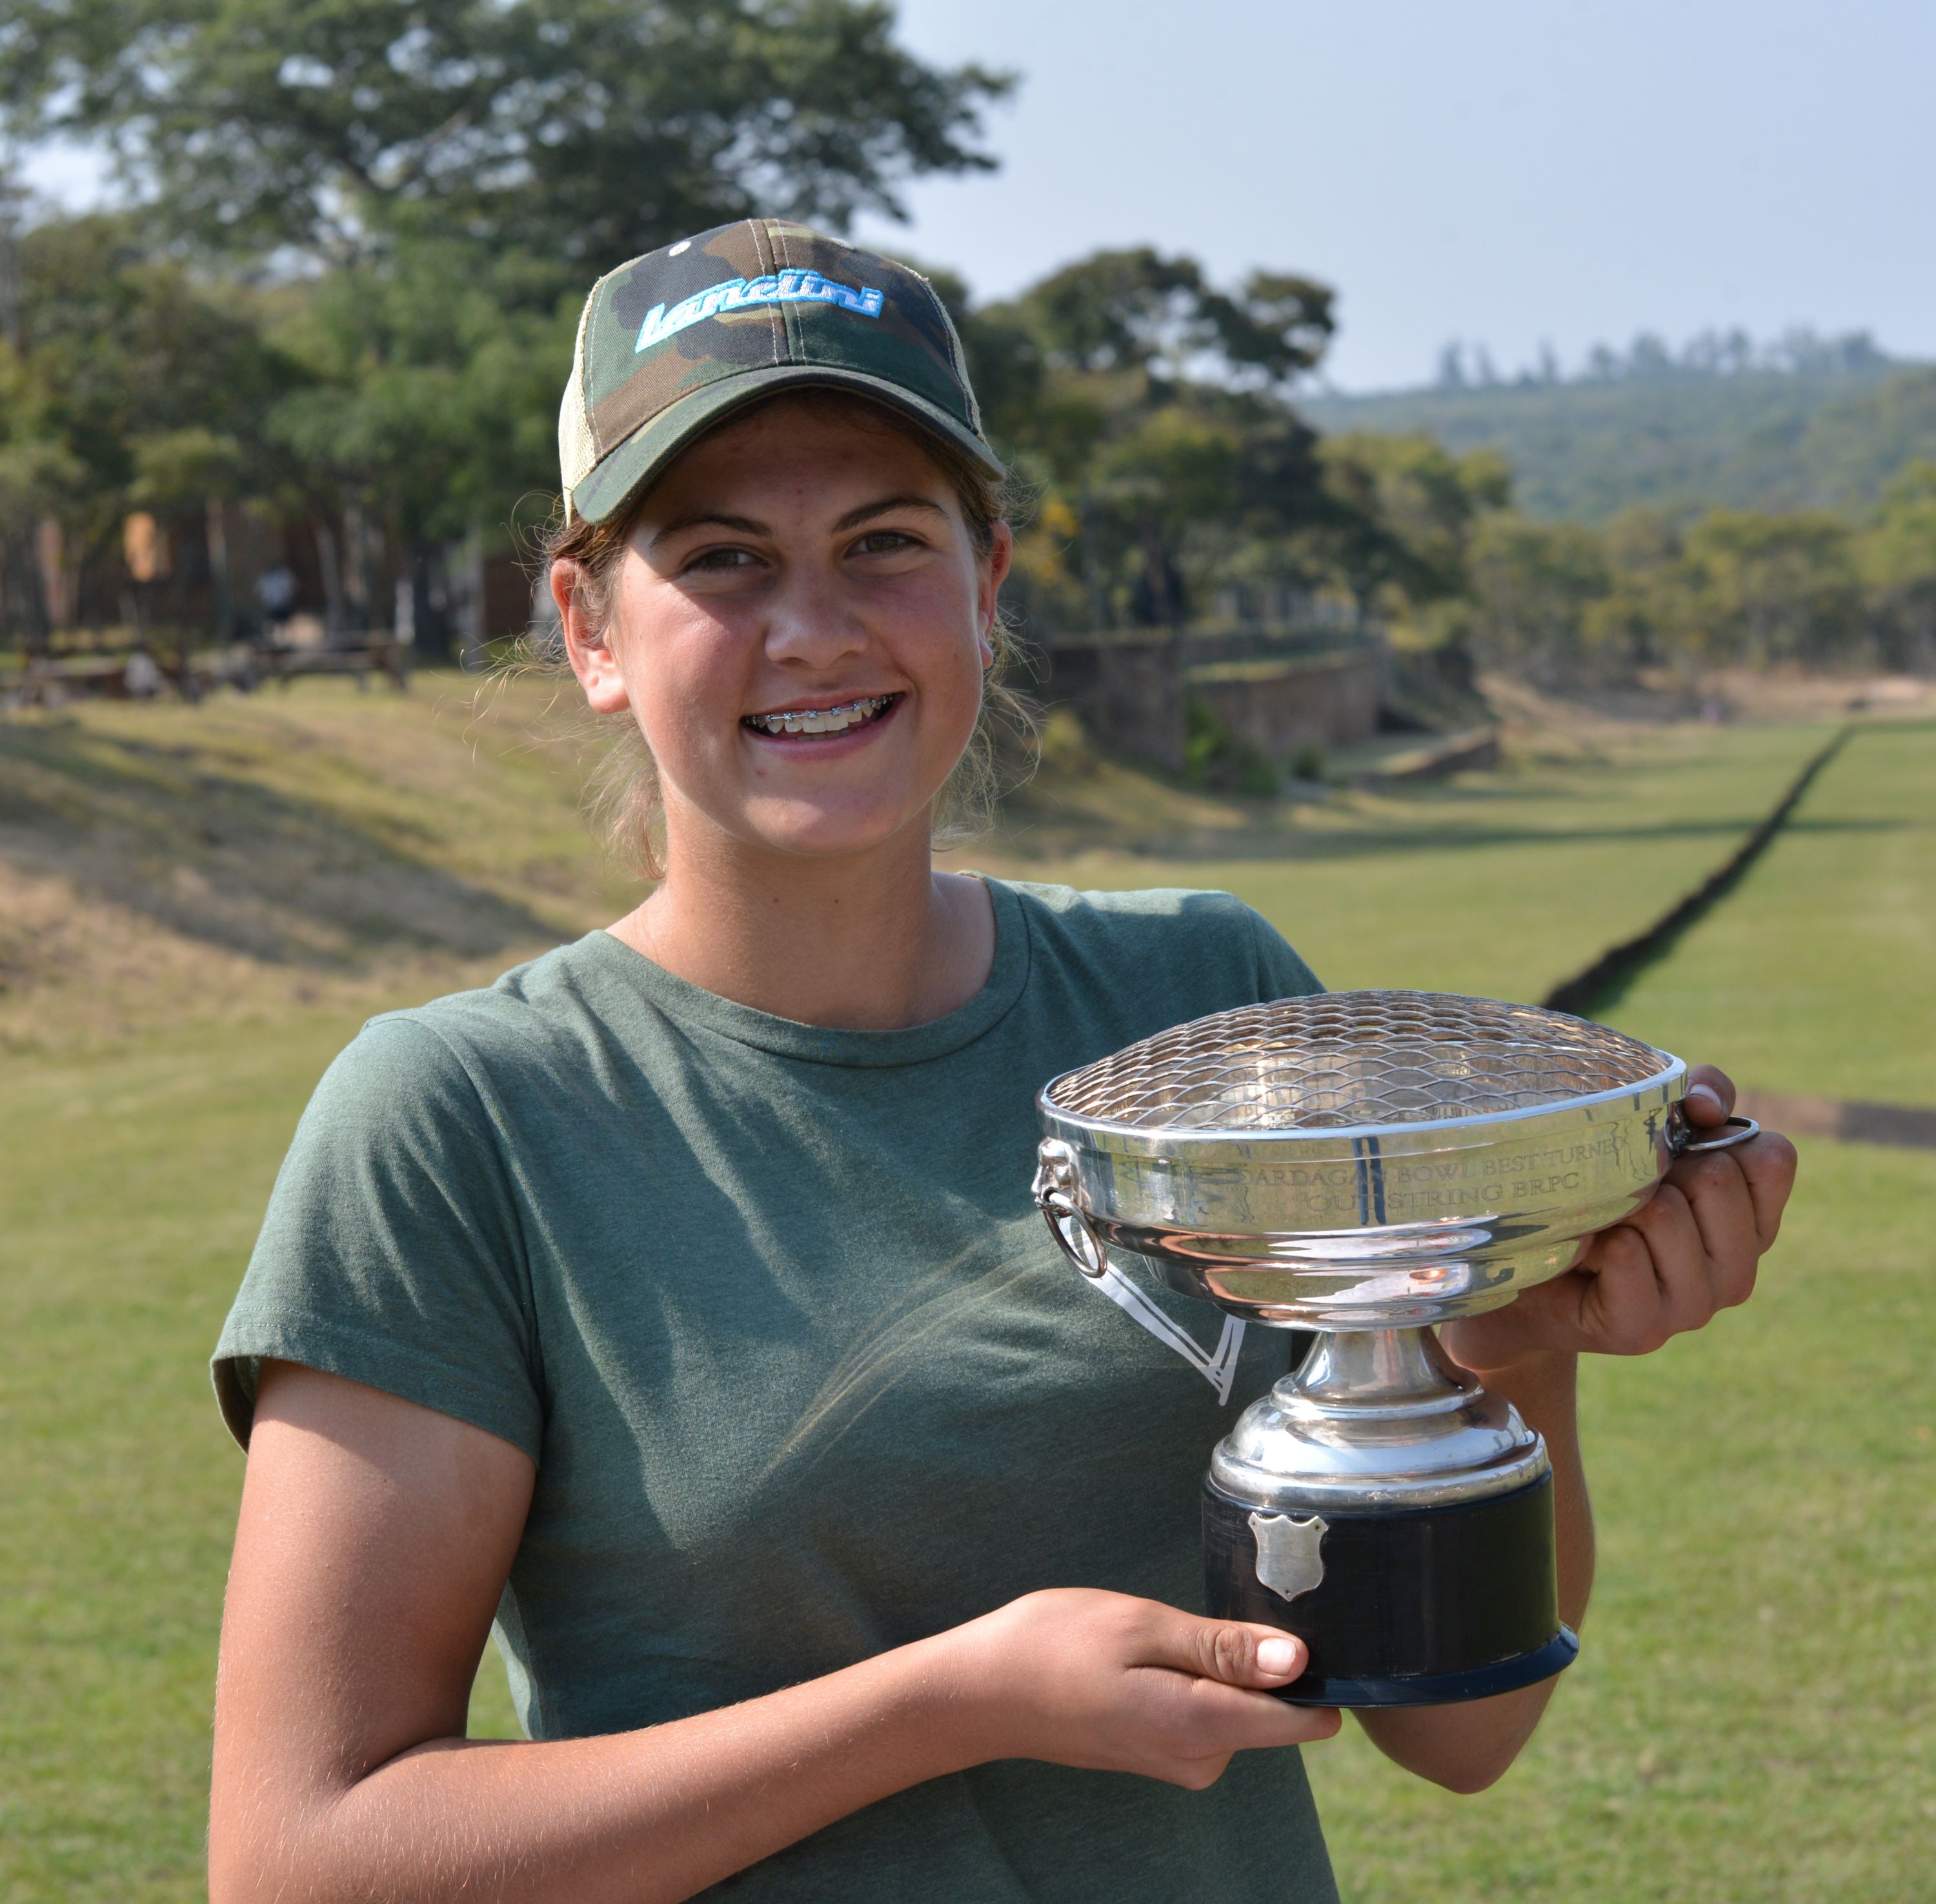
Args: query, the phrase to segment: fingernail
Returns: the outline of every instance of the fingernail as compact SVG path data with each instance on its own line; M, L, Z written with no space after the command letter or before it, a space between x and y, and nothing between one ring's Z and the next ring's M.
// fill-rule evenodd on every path
M1724 1111L1723 1102L1717 1091L1705 1084L1694 1086L1686 1094L1690 1101L1697 1097L1705 1099L1717 1111Z
M1255 1658L1259 1670L1272 1676L1288 1676L1296 1672L1300 1664L1301 1643L1290 1638L1269 1638L1259 1642Z

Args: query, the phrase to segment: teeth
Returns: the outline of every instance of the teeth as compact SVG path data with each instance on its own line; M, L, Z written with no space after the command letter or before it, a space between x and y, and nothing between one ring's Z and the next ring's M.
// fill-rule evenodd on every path
M867 697L828 709L788 711L746 718L749 724L770 734L818 734L841 732L879 713L891 697Z

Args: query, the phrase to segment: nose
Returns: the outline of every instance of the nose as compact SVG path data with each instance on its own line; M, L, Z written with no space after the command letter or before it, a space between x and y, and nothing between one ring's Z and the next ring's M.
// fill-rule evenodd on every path
M833 580L802 565L791 570L770 603L764 644L769 660L811 672L827 669L864 651L870 639L864 625Z

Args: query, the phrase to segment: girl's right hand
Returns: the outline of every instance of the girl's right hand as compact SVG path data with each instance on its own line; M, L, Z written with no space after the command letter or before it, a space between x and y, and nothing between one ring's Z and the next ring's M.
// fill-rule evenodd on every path
M1196 1791L1214 1784L1237 1750L1305 1743L1333 1736L1341 1724L1336 1709L1290 1705L1269 1695L1303 1672L1306 1655L1302 1641L1269 1626L1200 1618L1154 1601L1097 1589L1058 1589L1032 1593L938 1637L951 1708L977 1761L1022 1757L1084 1768L1136 1773Z

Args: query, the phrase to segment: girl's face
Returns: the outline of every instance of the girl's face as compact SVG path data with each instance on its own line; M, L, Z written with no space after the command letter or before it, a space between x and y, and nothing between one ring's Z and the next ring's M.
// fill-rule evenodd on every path
M778 400L703 438L682 455L653 488L630 534L602 642L571 612L564 616L568 652L592 708L603 713L630 708L656 761L665 803L670 865L711 836L792 855L827 856L862 852L914 827L926 838L935 796L966 747L978 718L998 587L1009 564L1010 537L1001 527L991 555L978 555L952 484L915 442L859 407L821 400Z

